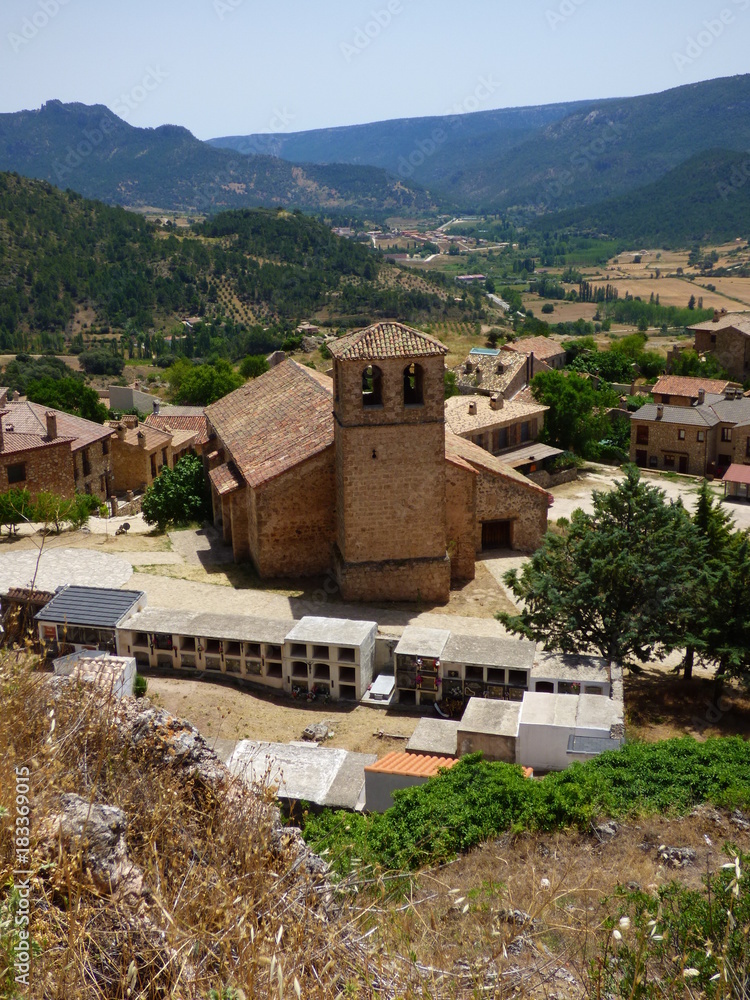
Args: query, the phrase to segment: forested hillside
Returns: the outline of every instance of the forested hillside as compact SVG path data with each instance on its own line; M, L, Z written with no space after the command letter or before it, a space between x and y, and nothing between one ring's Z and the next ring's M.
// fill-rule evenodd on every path
M460 312L441 280L416 277L387 263L371 247L338 237L323 223L298 213L258 209L226 212L188 230L154 225L135 214L11 174L0 174L0 350L61 350L66 339L80 350L91 335L120 331L134 337L169 329L182 318L210 318L216 328L212 333L242 340L252 334L257 352L278 346L276 334L262 335L269 328L291 331L300 320L320 311L333 322L346 326L386 315L413 321Z

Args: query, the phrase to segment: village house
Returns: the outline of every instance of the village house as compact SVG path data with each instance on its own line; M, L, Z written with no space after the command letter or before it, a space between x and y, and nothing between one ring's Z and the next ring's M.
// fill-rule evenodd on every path
M527 358L518 354L503 354L499 348L472 348L465 361L452 370L456 376L456 383L461 394L482 395L488 396L500 394L507 399L512 398L528 384L531 374L530 364Z
M204 453L209 440L208 433L208 425L204 408L197 406L163 405L156 399L152 407L152 411L145 419L144 423L148 426L170 433L187 431L194 433L195 437L191 448L201 457Z
M191 430L166 431L140 422L136 415L125 415L118 421L110 421L110 427L114 429L115 435L112 439L112 484L114 492L141 491L149 487L165 467L171 469L179 459L193 449L196 433Z
M45 491L71 498L78 492L91 494L104 501L111 493L111 442L114 432L111 428L77 416L25 401L7 402L7 396L0 412L0 493L13 488L26 489L34 496Z
M724 380L706 378L669 375L661 375L650 391L655 404L660 404L678 406L691 406L700 402L704 402L706 395L719 397L723 395L728 388L741 388L740 384Z
M631 415L631 434L630 457L640 467L670 470L697 476L722 474L731 464L750 464L750 398L742 396L742 390L729 387L722 396L706 393L700 388L696 404L688 406L681 405L647 404Z
M564 367L566 360L566 352L562 345L551 338L540 336L535 337L528 337L503 345L503 352L515 352L532 359L530 378L542 371L546 371L551 368L560 369Z
M523 391L507 401L500 392L491 396L453 396L445 402L446 424L451 431L495 455L511 452L518 447L536 441L544 423L544 415L549 408L536 402L530 392Z
M728 313L724 309L720 312L716 311L712 319L689 327L695 336L694 349L699 354L711 353L724 370L734 379L743 383L750 375L750 313Z
M206 409L214 446L207 458L216 518L238 561L251 559L262 577L331 574L345 600L448 600L451 580L473 578L476 552L501 545L528 550L538 547L546 529L548 493L485 451L446 429L443 391L445 346L430 336L396 323L381 323L332 342L333 379L287 360Z

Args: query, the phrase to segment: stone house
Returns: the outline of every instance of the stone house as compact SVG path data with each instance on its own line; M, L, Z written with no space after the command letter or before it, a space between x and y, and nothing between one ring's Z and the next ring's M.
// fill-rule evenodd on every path
M443 382L445 346L430 336L396 323L381 323L330 343L334 379L287 360L206 409L214 446L207 458L216 520L233 546L236 560L251 559L262 577L330 574L345 600L448 600L451 579L473 578L476 552L499 542L527 549L537 548L546 529L548 494L476 446L446 431Z
M722 380L705 378L668 375L663 375L658 378L651 391L654 403L659 404L679 406L689 406L705 402L706 395L719 397L723 395L728 388L741 388L740 384Z
M501 393L490 396L454 396L445 401L446 424L451 431L495 455L500 455L516 448L536 441L544 425L544 415L549 408L537 403L529 392L521 392L513 399L506 400Z
M136 415L124 415L120 421L110 421L110 427L114 428L115 434L112 440L113 490L118 493L130 490L144 490L152 484L164 467L171 469L179 459L192 450L196 435L194 431L167 431L140 422Z
M750 377L750 313L730 313L717 311L711 320L694 325L689 328L695 335L694 350L700 354L712 353L720 365L733 379L743 382Z
M741 391L729 388L723 396L701 395L700 401L691 406L655 404L648 404L631 415L631 431L630 459L642 467L671 470L695 476L714 475L733 464L750 464L750 398L743 396Z
M151 412L145 419L145 424L170 433L178 431L189 431L194 433L193 450L202 457L208 443L208 427L204 408L196 406L160 405L159 401L155 401Z
M0 493L12 488L27 488L32 496L45 491L72 498L76 492L91 494L104 501L112 492L111 471L111 440L114 433L111 428L62 411L49 409L39 404L18 401L6 402L0 414Z
M512 398L529 383L531 375L530 360L520 354L504 353L499 348L473 348L463 363L453 369L461 394L476 394L488 396L502 394L504 398Z
M531 359L531 367L530 378L540 371L545 371L551 369L563 369L566 359L566 351L559 342L547 337L539 336L522 338L517 341L504 345L503 352L515 352Z

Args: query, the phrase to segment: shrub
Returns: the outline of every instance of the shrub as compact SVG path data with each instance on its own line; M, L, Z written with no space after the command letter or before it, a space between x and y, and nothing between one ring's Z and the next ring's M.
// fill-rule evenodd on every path
M141 698L145 696L147 692L148 684L147 678L140 673L136 673L134 681L134 696L137 698Z
M209 513L209 498L201 460L196 455L188 455L178 461L172 470L165 468L158 477L146 491L142 503L142 510L146 523L155 525L159 531L164 531L171 524L179 525L202 519Z

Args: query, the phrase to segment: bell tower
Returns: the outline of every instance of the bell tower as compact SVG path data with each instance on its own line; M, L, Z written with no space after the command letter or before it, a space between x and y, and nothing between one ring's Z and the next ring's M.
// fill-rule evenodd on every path
M447 601L450 588L450 562L447 555L445 457L444 358L448 349L433 337L398 323L379 323L328 344L334 364L334 423L337 529L335 551L336 576L345 600L406 600Z

